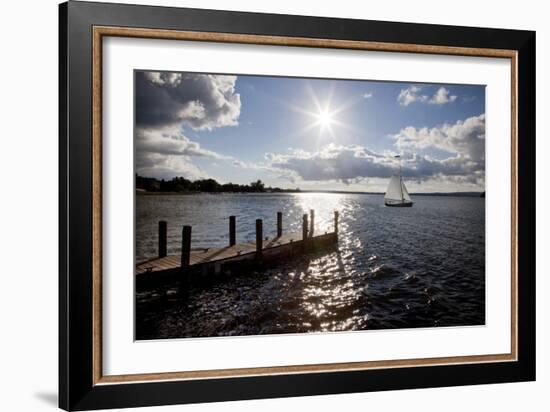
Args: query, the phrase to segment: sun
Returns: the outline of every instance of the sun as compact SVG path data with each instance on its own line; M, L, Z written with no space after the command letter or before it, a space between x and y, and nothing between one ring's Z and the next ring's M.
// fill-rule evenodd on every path
M332 87L324 98L319 100L317 91L309 84L305 90L311 99L310 104L306 103L301 105L290 104L290 109L303 115L306 123L304 127L295 133L298 135L309 133L314 130L318 130L318 139L324 139L329 138L336 139L340 137L343 131L356 131L352 124L345 120L346 116L342 117L342 113L356 104L359 100L351 98L341 102L335 106L334 91Z
M333 114L331 113L327 110L322 110L316 115L318 124L321 128L329 128L334 122Z

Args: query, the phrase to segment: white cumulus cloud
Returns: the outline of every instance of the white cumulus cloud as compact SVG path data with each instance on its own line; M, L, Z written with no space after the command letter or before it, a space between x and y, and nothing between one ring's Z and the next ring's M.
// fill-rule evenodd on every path
M450 91L443 87L440 87L432 97L429 101L430 104L442 105L443 104L450 103L454 102L457 98L457 96L455 95L450 95Z
M420 91L422 90L421 87L415 86L414 85L401 90L397 98L398 103L403 106L407 106L412 103L417 102L425 102L428 100L428 96L419 94Z
M454 102L458 97L455 95L451 95L449 90L441 86L431 97L425 94L421 94L422 87L413 85L409 87L401 90L397 98L398 103L403 106L407 106L415 102L432 104L437 105L441 105Z
M477 162L483 162L485 157L485 114L480 114L457 122L453 124L444 124L438 127L429 128L425 127L423 128L407 127L392 137L396 139L395 146L401 150L422 149L433 147L453 153L459 153Z

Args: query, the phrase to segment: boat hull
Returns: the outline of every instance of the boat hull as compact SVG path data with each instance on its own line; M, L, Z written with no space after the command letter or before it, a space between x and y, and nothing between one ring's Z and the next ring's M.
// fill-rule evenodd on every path
M390 207L412 207L413 203L414 202L409 202L391 203L385 202L385 206Z

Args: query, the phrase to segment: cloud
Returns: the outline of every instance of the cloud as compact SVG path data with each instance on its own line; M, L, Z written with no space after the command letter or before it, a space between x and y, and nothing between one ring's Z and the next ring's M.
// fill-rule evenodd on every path
M289 181L294 182L299 179L299 175L295 171L287 169L281 168L276 167L272 165L272 159L270 158L270 154L266 154L265 159L266 157L267 162L244 162L240 160L234 159L232 163L234 167L250 170L257 172L266 172L272 177Z
M206 158L220 160L231 160L232 158L204 148L184 135L178 127L168 127L159 129L151 129L137 128L135 134L136 162L136 172L143 176L169 179L175 176L182 176L192 179L196 179L208 177L206 173L193 163L193 158Z
M293 181L297 179L297 174L289 170L283 170L276 168L265 162L247 162L203 148L198 142L193 141L183 134L182 130L178 127L167 127L159 129L153 129L137 128L135 134L136 162L136 172L142 176L170 179L175 176L181 176L191 179L205 178L210 177L194 163L194 159L199 158L227 161L226 165L258 172L266 172L277 178Z
M430 104L433 104L440 105L453 102L457 99L457 95L450 95L450 94L449 90L445 89L444 87L440 87L432 97L429 101Z
M248 165L244 162L236 159L233 161L233 165L236 167L239 167L244 168Z
M229 76L183 73L161 72L137 72L135 79L136 124L135 135L136 157L136 172L142 175L163 178L169 178L178 175L193 179L208 177L194 162L193 158L206 158L220 160L232 160L232 158L204 148L197 142L193 141L183 134L181 126L186 125L195 130L210 130L220 127L237 125L241 108L240 96L235 90L237 76Z
M137 72L135 80L136 104L136 126L143 128L161 128L185 124L196 130L211 130L218 127L238 125L241 106L240 96L235 90L236 76L213 75L185 73L151 72Z
M272 167L295 172L302 180L311 181L334 180L345 180L360 177L387 177L397 170L398 164L392 161L361 146L353 145L345 146L332 143L315 152L309 152L298 149L291 150L290 154L275 154L271 153L267 155Z
M206 149L202 148L199 143L192 141L187 137L178 128L152 129L147 129L137 128L135 138L136 146L136 151L140 153L154 153L163 155L188 156L206 157L216 159L230 159L228 157Z
M336 180L345 182L351 180L361 178L387 178L399 171L399 161L393 157L393 153L379 154L359 145L336 145L332 143L315 152L306 152L302 150L295 150L288 154L280 155L270 154L271 166L278 169L294 171L302 180L311 181ZM404 153L401 160L403 173L407 177L421 180L441 175L465 176L483 170L478 163L472 161L460 154L441 160L425 155Z
M479 185L484 185L485 114L452 124L445 124L439 127L417 129L413 127L407 127L394 136L395 141L394 145L398 151L378 153L359 145L339 145L331 143L314 152L310 152L300 149L291 149L285 154L267 153L266 158L272 168L292 173L303 181L325 181L332 180L347 183L363 178L386 178L399 172L399 160L393 158L397 153L401 154L402 175L420 182L438 180L456 183L469 183ZM436 158L427 154L420 154L416 152L429 148L436 148L450 152L447 158Z
M364 93L363 96L364 99L369 99L373 97L373 93L371 92L366 92L368 93Z
M138 152L136 155L136 173L142 176L153 177L160 179L170 179L176 176L183 176L189 179L195 180L209 177L207 173L205 172L192 162L191 158L183 156L169 156L156 153L144 153Z
M420 94L422 87L417 86L412 86L401 90L397 98L398 103L403 106L407 106L412 103L416 102L432 104L437 105L441 105L454 102L458 97L455 95L450 95L450 91L443 87L441 87L436 91L432 97L425 94Z
M400 92L397 98L398 103L403 106L407 106L412 103L419 101L421 102L425 102L428 100L428 96L424 95L417 94L421 91L421 88L416 86L410 86L409 88L403 89Z
M396 140L395 144L398 149L405 150L415 149L415 150L433 147L453 153L458 153L476 162L484 162L485 156L485 114L468 118L457 122L453 124L443 124L442 126L431 128L425 128L406 127L392 137Z

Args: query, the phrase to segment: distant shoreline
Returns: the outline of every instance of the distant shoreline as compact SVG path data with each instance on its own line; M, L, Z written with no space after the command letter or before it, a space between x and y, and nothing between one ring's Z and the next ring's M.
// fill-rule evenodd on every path
M136 191L135 191L137 195L150 196L168 195L185 196L203 194L209 192L162 192L158 191L158 192L139 190L141 189L136 189Z
M187 196L203 194L207 194L216 195L229 193L230 194L244 194L248 195L252 194L259 195L285 194L308 193L339 194L375 195L384 195L384 192L370 192L348 191L314 191L302 190L298 192L287 192L281 191L267 192L269 191L261 192L210 192L200 191L178 192L144 191L144 190L136 189L136 195L145 196ZM430 193L410 193L411 196L428 196L451 197L467 197L482 198L482 192L434 192Z
M267 186L259 179L248 184L228 183L220 183L211 178L207 179L201 179L192 181L183 177L175 177L170 180L158 179L150 177L144 177L136 174L135 185L136 193L142 195L190 195L204 193L216 194L221 193L247 194L252 193L267 194L282 193L286 194L291 193L315 193L338 194L382 195L386 192L379 192L336 190L303 190L298 187L291 189L286 189L278 187ZM411 195L418 196L443 196L466 197L485 197L485 191L473 191L467 192L449 192L411 193Z

